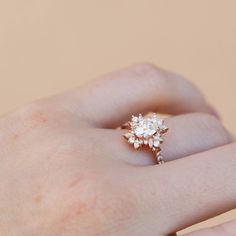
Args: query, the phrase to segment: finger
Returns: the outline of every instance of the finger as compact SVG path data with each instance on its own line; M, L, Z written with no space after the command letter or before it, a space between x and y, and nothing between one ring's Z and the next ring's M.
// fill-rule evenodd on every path
M157 212L163 215L162 219L165 223L166 231L176 232L191 225L230 210L236 207L236 143L232 144L194 155L171 162L169 162L161 166L153 166L140 168L135 181L138 181L140 189L139 195L145 195L146 199L142 200L150 203L150 210L153 218ZM159 202L163 202L163 206L160 206Z
M235 220L222 224L212 227L206 229L198 230L198 231L186 234L184 235L187 236L232 236L236 235L236 221Z
M164 142L162 145L162 153L165 161L169 161L214 148L218 146L227 144L229 141L229 135L222 125L219 120L212 116L207 114L193 113L168 118L165 122L169 128L169 132L164 137ZM141 150L136 151L131 144L127 143L128 142L122 138L123 134L127 131L123 130L104 130L104 137L99 139L104 143L109 143L109 149L111 150L113 158L119 158L131 164L140 165L148 165L156 163L153 153L149 150Z
M178 114L190 112L207 112L215 115L215 111L208 105L200 92L188 82L181 77L166 71L159 69L152 65L145 64L143 65L137 65L106 76L101 79L91 83L81 89L68 93L67 96L70 104L80 117L82 119L97 127L117 127L129 119L132 114L143 113L153 111L157 111L163 113Z

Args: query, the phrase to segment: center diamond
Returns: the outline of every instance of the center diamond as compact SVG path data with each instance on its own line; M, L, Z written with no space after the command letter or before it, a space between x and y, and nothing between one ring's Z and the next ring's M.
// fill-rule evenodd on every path
M124 134L124 138L128 140L129 143L133 145L136 150L143 146L149 147L152 151L159 155L161 150L160 146L163 142L162 135L166 133L168 131L168 127L164 125L164 120L159 118L158 118L156 114L153 114L149 116L143 117L140 113L139 116L132 116L132 120L125 125L124 128L128 127L129 131L128 132Z
M134 132L136 136L140 138L144 138L146 139L153 136L158 130L158 123L156 119L144 118L140 118L136 124L135 124L134 128Z

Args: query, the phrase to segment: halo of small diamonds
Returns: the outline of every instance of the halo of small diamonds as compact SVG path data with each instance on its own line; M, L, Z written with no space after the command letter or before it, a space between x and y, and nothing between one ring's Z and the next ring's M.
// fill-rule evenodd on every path
M159 164L163 162L161 154L161 144L163 143L163 139L162 136L168 131L168 127L164 125L164 120L157 117L158 116L154 113L149 116L145 117L140 114L138 115L140 116L132 116L132 117L131 121L127 123L128 132L124 134L124 138L131 144L133 145L136 150L137 150L142 147L147 147L152 150L155 154L156 155L157 163Z

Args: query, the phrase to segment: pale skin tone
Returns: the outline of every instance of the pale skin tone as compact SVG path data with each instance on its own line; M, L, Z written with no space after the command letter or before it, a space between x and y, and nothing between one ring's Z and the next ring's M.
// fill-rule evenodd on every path
M133 236L160 236L173 235L178 231L194 224L232 209L236 207L236 145L232 141L212 108L197 89L181 77L147 64L141 64L114 73L94 81L85 86L66 93L34 102L5 117L0 119L0 213L0 235L9 236ZM145 113L151 111L171 114L166 123L170 128L162 148L166 163L162 165L155 165L151 153L144 151L136 151L121 138L124 131L115 129L130 119L132 114ZM236 234L236 222L232 222L220 226L188 234L188 236L216 236Z

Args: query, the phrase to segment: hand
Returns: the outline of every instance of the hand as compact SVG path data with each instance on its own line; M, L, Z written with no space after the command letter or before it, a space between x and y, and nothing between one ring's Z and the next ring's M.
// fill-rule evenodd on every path
M147 64L132 67L105 77L73 91L31 103L18 111L0 120L0 155L1 159L0 172L0 236L102 236L106 235L119 236L168 235L193 224L231 209L236 206L236 144L227 145L229 141L228 135L218 119L213 116L215 113L196 88L180 77ZM149 112L154 111L176 115L168 118L166 122L170 129L163 145L163 155L167 163L160 166L154 165L150 153L134 151L122 138L123 131L115 129L130 118L132 114Z

